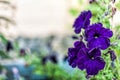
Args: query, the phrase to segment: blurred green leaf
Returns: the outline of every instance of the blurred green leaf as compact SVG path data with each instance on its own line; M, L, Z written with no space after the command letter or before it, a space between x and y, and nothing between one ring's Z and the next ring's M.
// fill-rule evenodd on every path
M104 27L109 28L111 27L109 20L110 19L104 19L102 22L104 26Z
M0 33L0 38L3 43L6 44L7 43L7 39L1 34Z
M71 8L69 11L71 15L76 17L79 13L79 11L75 8Z
M120 11L120 0L119 0L117 4L116 2L116 5L115 5L117 9L119 9Z
M10 58L5 52L0 50L0 57L3 58Z

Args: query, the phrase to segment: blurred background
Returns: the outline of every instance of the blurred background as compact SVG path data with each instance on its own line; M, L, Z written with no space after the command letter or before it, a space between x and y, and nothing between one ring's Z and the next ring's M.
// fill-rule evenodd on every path
M74 17L70 14L70 8L72 7L76 7L77 1L78 0L70 0L69 2L64 0L57 0L59 1L53 0L52 1L46 0L0 0L0 55L1 53L0 62L0 80L61 80L59 79L64 80L69 79L73 80L71 75L76 74L75 78L81 78L79 77L81 76L77 77L77 69L76 71L71 68L68 64L67 59L67 51L68 47L72 46L72 43L74 39L78 39L78 37L74 35L73 31L71 26L74 21Z
M72 26L76 17L77 17L82 10L87 9L91 9L95 15L98 11L102 11L99 13L104 13L104 9L99 8L98 4L95 3L94 6L90 7L90 6L92 2L90 1L97 1L95 0L0 0L0 80L85 80L85 75L84 71L79 71L81 70L71 68L68 63L67 60L67 53L68 47L69 47L73 46L73 42L78 39L79 39L79 35L75 35ZM111 25L115 26L118 25L120 17L119 14L119 10L118 10L115 15L111 20L110 18L111 24ZM110 25L109 23L105 22L104 23L106 26ZM118 8L119 9L120 9L120 5L116 4ZM98 21L93 18L92 22L93 21ZM100 15L96 15L94 17L98 16ZM98 8L100 9L96 9L96 7Z

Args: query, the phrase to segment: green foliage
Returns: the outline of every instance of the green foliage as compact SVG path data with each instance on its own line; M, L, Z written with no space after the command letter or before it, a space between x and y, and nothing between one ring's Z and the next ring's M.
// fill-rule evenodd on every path
M120 10L120 0L118 0L118 1L115 6L116 6L117 9Z
M107 28L110 28L111 26L109 20L110 19L105 19L102 21L103 25Z
M72 8L68 11L72 14L71 15L76 17L79 13L79 10L75 8Z
M43 57L39 57L34 54L32 55L29 56L29 55L23 58L25 58L27 62L28 63L34 66L35 68L35 69L34 73L37 74L42 75L46 75L49 79L50 80L77 80L82 79L80 80L85 80L85 76L84 72L77 69L76 69L72 72L73 71L69 72L68 72L65 70L60 66L58 65L60 64L54 64L48 61L45 65L42 64L41 59Z
M3 36L5 35L0 34L0 39L5 45L7 43L7 39Z
M0 58L10 58L5 52L0 50Z

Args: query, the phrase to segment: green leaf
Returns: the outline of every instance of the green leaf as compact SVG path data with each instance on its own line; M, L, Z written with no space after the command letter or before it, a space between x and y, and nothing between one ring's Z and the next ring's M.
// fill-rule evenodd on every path
M104 27L109 28L110 28L110 23L108 19L104 19L102 23L104 24Z
M80 13L79 12L77 9L73 8L72 7L69 11L72 16L76 16Z
M0 57L3 58L10 58L5 52L0 50Z
M0 38L3 43L6 44L7 43L7 39L1 34L0 33Z
M120 0L119 0L117 4L116 2L116 5L115 5L117 9L119 9L120 11Z

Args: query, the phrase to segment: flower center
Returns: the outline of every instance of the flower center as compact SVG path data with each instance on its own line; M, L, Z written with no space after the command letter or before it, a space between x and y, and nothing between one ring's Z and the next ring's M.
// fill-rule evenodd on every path
M88 54L89 59L95 60L94 59L93 55Z
M94 60L94 57L90 58L93 60Z
M97 38L99 37L99 34L95 34L94 37Z

